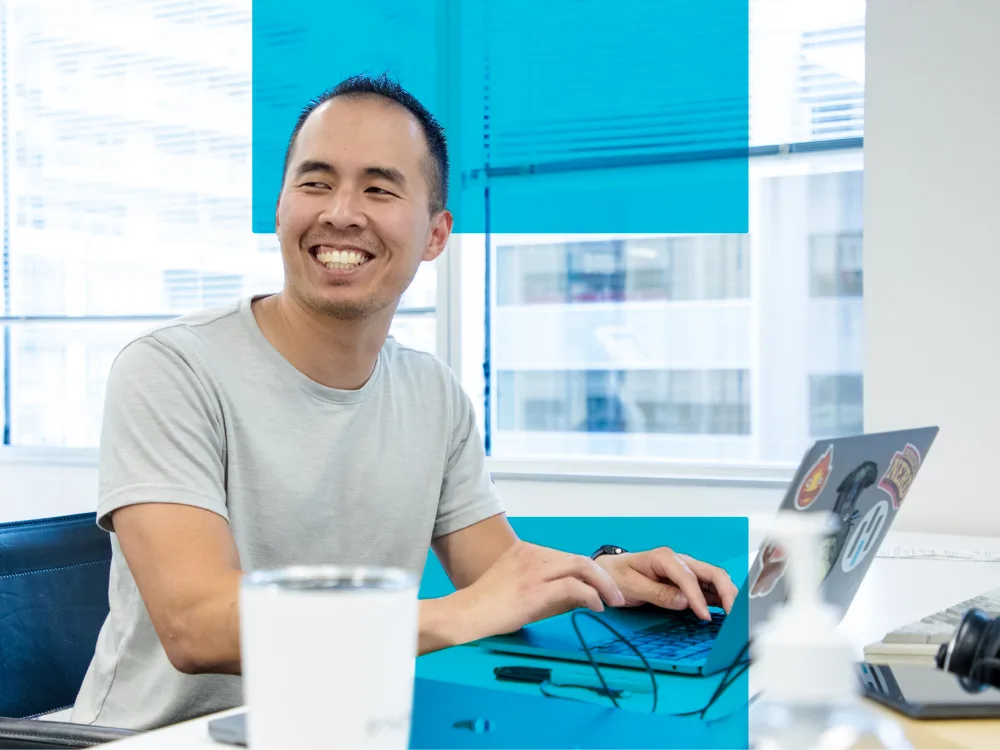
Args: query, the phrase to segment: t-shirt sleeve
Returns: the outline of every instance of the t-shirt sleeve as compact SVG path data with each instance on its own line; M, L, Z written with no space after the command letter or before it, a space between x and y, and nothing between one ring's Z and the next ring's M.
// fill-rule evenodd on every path
M471 401L457 380L452 375L449 379L452 401L455 406L452 434L433 535L435 539L504 512L504 508L499 493L488 472L484 447Z
M114 531L110 515L115 510L133 504L161 502L189 505L206 509L228 518L224 485L225 441L221 407L184 357L150 334L129 344L116 358L107 381L100 449L97 520L102 529Z

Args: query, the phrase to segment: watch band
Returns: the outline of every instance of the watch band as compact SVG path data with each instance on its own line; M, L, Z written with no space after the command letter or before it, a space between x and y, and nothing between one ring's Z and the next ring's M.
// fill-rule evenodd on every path
M602 545L591 555L591 559L595 560L599 557L606 554L615 555L624 554L628 552L624 548L614 545Z

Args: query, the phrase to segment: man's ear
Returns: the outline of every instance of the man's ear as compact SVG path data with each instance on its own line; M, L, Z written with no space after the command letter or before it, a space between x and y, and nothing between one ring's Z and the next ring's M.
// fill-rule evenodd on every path
M435 259L444 251L451 233L453 225L453 215L445 208L432 218L428 244L422 256L422 260L427 261L431 261Z

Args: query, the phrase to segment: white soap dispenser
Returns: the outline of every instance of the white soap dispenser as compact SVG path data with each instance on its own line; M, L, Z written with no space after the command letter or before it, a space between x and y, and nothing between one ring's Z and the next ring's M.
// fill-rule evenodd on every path
M755 635L752 646L753 666L751 676L752 689L763 691L750 709L750 746L763 750L815 748L825 750L861 747L912 748L898 724L868 709L860 700L860 683L851 642L840 630L838 612L821 598L820 586L822 578L821 541L830 531L833 518L825 514L782 511L771 528L770 537L787 553L786 575L788 600L772 610L772 616Z

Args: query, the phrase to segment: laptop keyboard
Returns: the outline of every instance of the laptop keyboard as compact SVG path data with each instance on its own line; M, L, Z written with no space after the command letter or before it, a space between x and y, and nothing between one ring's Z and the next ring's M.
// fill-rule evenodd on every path
M630 641L645 658L676 662L697 661L704 659L711 648L726 615L721 612L712 612L712 621L702 621L689 612L637 632L630 636ZM622 640L616 637L596 644L590 648L595 653L622 655L634 655L634 651Z

